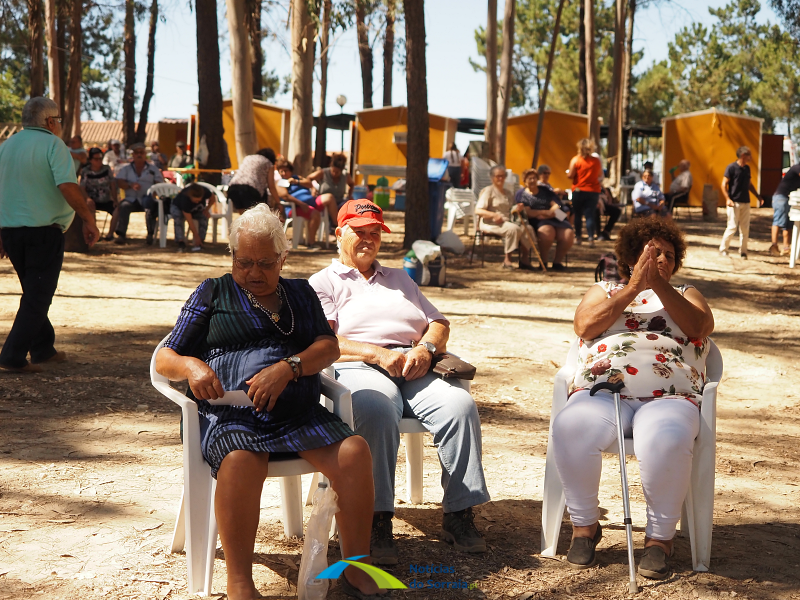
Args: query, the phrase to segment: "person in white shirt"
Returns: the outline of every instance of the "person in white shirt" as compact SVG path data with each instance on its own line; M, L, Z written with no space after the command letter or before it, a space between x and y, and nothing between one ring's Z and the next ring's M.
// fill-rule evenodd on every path
M109 142L110 149L105 154L103 158L103 164L108 165L115 174L123 165L126 161L122 159L121 143L119 140L113 139Z
M653 181L653 172L647 168L642 175L642 180L636 183L632 192L632 198L634 202L634 211L637 216L649 216L653 214L657 214L663 217L670 217L669 212L665 201L665 197L658 184Z
M461 165L461 156L455 143L452 143L449 150L444 154L443 158L448 160L448 174L453 187L459 187L460 185L462 168Z

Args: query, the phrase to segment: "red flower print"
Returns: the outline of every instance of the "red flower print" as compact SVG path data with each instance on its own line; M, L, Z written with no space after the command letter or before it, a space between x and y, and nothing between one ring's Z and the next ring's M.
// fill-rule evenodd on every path
M647 334L646 337L649 340L653 341L658 339L658 335L654 334Z
M611 365L611 361L609 359L605 359L596 363L591 367L591 371L592 375L599 376L604 374L610 369Z
M667 358L662 354L657 354L655 358L660 362L663 363L667 362Z
M689 340L694 346L699 348L700 347L702 346L702 340L695 338L689 338Z
M627 373L631 375L635 375L638 373L638 369L635 369L637 368L631 366L627 366L626 369Z
M597 351L603 353L601 352L605 352L607 350L607 346L604 344L602 344L597 347Z
M654 397L659 397L663 396L663 390L655 390L652 392Z
M660 316L654 316L651 320L648 326L648 330L653 331L663 331L667 327L667 323L665 318Z
M625 324L628 329L637 329L639 324L637 320L632 318L626 320Z
M685 344L685 340L684 339L679 337L675 337L674 339L676 343L680 344L678 345L683 345Z
M642 299L642 304L647 304L647 300L646 299Z

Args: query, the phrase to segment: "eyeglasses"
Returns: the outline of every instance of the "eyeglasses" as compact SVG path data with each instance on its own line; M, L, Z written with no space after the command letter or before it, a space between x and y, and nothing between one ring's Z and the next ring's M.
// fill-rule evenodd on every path
M60 117L48 117L51 118L54 122L61 123L62 121L62 117L58 116Z
M254 261L250 259L243 259L237 258L234 254L233 262L237 267L243 270L251 270L256 264L261 271L270 271L275 269L280 262L280 260L274 261L268 261L264 259L258 261Z
M491 177L493 178L499 178L506 179L507 175L503 173L501 174L496 174Z

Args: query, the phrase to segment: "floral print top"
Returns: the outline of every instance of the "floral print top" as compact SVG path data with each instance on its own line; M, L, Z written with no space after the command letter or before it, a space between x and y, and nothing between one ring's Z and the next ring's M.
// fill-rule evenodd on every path
M596 383L606 381L613 383L624 381L621 397L633 400L650 400L669 397L686 399L699 405L705 381L705 364L709 349L708 338L699 339L687 337L678 327L667 312L656 293L649 289L639 293L613 325L595 340L580 340L579 363L573 384L574 390L591 389ZM604 281L599 283L609 298L625 287L621 284ZM682 295L690 286L686 285L676 288Z

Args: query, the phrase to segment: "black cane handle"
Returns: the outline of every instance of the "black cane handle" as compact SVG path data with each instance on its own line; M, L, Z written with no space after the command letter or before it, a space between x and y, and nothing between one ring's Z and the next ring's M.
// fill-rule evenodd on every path
M595 384L590 391L590 396L594 396L598 391L603 390L608 390L615 394L620 394L622 389L624 386L624 382L622 381L615 383L611 383L607 381Z

